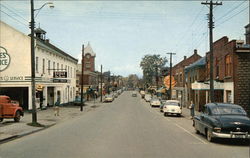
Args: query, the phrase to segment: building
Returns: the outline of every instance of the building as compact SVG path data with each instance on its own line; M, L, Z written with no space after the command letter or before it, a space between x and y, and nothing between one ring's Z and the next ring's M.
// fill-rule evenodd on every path
M185 66L187 66L193 63L201 58L200 54L199 56L198 54L196 49L195 48L193 55L187 58L188 57L184 56L184 59L173 67L172 69L172 73L174 77L174 78L177 83L175 87L173 87L172 94L172 98L175 99L179 100L182 105L184 106L188 105L186 103L186 98L187 96L185 90L185 83L186 85L185 76Z
M76 83L75 79L76 77L77 59L76 59L50 43L48 39L45 39L46 32L39 28L35 30L36 37L35 38L35 70L36 92L36 108L49 106L53 106L58 99L61 104L67 103L73 101L75 97ZM26 35L5 23L0 20L0 28L1 32L0 37L1 41L0 46L1 56L0 61L6 65L0 67L0 94L10 96L14 100L18 100L23 108L27 110L32 108L31 72L31 54L30 37Z
M190 105L192 100L195 105L195 110L200 111L203 105L206 104L206 91L193 88L192 89L192 84L195 83L197 83L204 82L206 78L206 57L203 57L201 58L195 62L185 67L185 82L186 80L185 89L187 98L186 99L186 104L189 105Z
M96 54L93 50L89 42L86 47L84 49L84 68L83 79L84 91L84 93L89 86L95 89L97 89L98 85L98 79L99 81L98 74L95 70L95 60ZM81 91L80 89L81 87L81 82L82 68L82 64L78 64L77 67L77 92L76 90L77 95L79 95Z
M244 44L244 41L240 40L233 40L229 41L228 37L225 36L218 40L213 43L214 54L213 55L214 64L213 65L214 71L213 76L214 80L214 84L215 102L222 102L239 104L249 112L250 112L249 106L250 104L250 54L249 31L249 23L246 27L246 42L249 42ZM192 83L192 89L202 90L206 90L206 102L209 102L209 82L210 74L209 76L210 70L210 54L209 51L206 55L206 80L202 83Z

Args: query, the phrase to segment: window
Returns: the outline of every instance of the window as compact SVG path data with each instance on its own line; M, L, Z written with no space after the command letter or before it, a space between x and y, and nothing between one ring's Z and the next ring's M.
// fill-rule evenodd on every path
M210 62L207 62L207 69L206 67L207 73L207 78L210 78Z
M48 60L48 73L50 76L50 60Z
M180 74L180 82L182 82L182 74Z
M232 59L231 55L227 55L225 58L225 75L228 76L232 76Z
M217 57L216 59L216 64L215 62L216 66L215 64L216 68L216 77L219 77L219 61Z
M61 64L61 68L63 71L63 64Z
M55 62L53 62L53 71L55 71Z
M36 59L36 64L35 62L36 67L34 68L36 68L36 72L38 72L38 62L39 58L37 56Z
M59 63L57 63L57 70L59 70Z
M43 59L43 60L42 73L45 74L45 59Z

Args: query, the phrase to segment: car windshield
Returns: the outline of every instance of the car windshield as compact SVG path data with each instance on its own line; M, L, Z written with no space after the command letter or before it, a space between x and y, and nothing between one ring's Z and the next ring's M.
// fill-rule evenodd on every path
M180 104L176 102L167 102L167 104L165 105L170 106L168 105L174 106L172 105L176 106L180 106Z
M211 110L212 114L217 115L246 115L246 113L244 109L240 108L236 107L238 108L226 107L215 107L217 108L212 108Z

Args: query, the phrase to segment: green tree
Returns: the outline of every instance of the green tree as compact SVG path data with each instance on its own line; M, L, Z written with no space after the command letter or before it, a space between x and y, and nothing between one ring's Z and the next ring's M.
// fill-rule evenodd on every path
M156 77L156 71L158 72L160 70L164 67L167 62L167 61L166 57L161 57L161 56L156 54L152 55L148 55L150 54L143 56L141 63L140 61L140 66L143 71L143 77L145 84L152 84L153 78L155 75Z

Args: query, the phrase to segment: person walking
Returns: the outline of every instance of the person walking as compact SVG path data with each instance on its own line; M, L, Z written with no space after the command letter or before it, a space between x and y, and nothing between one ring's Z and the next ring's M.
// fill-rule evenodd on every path
M195 111L194 107L195 109L195 105L192 100L189 107L190 111L191 119L195 118L194 117L194 109Z

